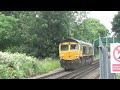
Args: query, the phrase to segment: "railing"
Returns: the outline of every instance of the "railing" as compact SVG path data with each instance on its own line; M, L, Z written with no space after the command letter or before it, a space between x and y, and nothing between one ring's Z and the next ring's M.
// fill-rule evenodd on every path
M101 37L99 37L100 77L101 79L116 79L116 74L115 73L111 73L111 70L110 70L110 56L108 55L108 47L107 47L107 44L106 44L106 46L104 46L101 39ZM107 38L106 38L106 41L107 41ZM106 43L107 43L107 42Z

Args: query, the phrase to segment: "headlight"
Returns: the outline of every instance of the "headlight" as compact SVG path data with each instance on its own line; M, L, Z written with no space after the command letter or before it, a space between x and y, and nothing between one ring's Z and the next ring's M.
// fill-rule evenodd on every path
M63 59L63 57L60 57L60 59Z
M76 58L79 59L78 55Z

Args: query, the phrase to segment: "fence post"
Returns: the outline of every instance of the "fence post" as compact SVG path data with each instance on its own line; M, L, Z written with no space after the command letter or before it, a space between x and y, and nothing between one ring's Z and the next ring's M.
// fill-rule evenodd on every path
M99 52L100 64L100 78L103 79L104 77L103 72L104 74L103 68L104 70L103 64L103 60L102 47L103 45L102 44L100 36L99 37Z
M108 79L109 73L108 73L108 50L107 50L107 47L104 47L101 38L99 37L99 55L100 55L100 77L101 79ZM107 45L107 42L106 42L106 45ZM106 38L107 39L107 37ZM107 41L107 40L106 40Z
M104 75L105 73L105 78L103 79L109 79L108 66L108 49L109 48L105 47L105 54L103 55L104 57L104 62L105 70Z

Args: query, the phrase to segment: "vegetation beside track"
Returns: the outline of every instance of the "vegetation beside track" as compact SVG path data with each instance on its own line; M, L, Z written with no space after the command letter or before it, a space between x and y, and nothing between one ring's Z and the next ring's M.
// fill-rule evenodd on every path
M8 52L0 52L0 78L3 79L12 79L16 78L16 79L29 77L33 75L46 73L52 70L60 67L59 60L50 58L47 58L43 60L40 60L32 56L27 56L26 54L14 53L15 54Z

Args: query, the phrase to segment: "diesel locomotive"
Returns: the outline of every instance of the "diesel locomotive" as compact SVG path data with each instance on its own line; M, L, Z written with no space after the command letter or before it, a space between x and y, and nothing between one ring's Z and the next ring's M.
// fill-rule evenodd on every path
M69 38L68 38L64 40L59 44L59 55L61 67L65 69L66 70L72 70L70 69L74 70L80 68L82 66L91 64L93 62L94 50L93 45L91 43L83 42L85 41Z

